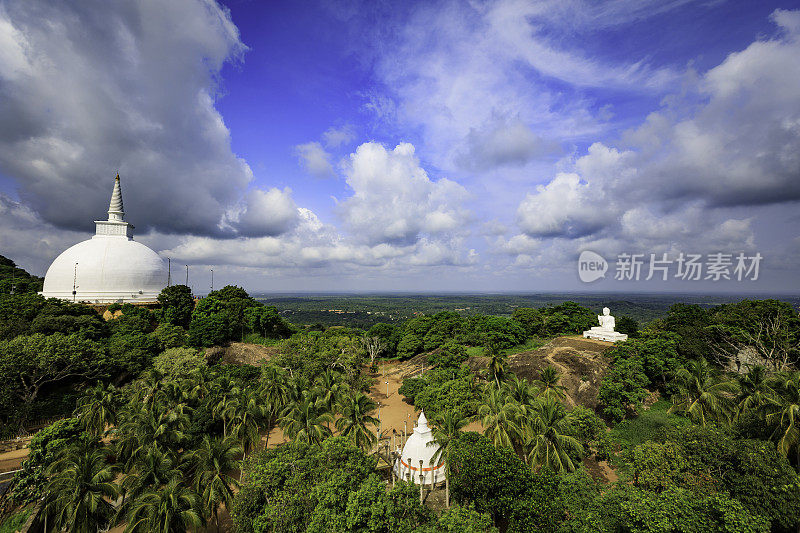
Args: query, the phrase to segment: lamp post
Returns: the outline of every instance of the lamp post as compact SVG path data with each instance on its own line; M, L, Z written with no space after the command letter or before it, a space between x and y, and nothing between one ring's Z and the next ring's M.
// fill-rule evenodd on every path
M420 470L420 505L424 504L423 503L423 491L424 481L423 460L421 459L419 460Z
M212 293L214 289L214 271L215 270L211 269L211 289Z
M76 298L76 292L77 286L76 282L77 278L77 270L78 262L76 262L74 268L73 288L72 292L73 298L73 303L75 302Z
M186 282L185 284L188 288L189 284L189 266L187 265L185 265L186 269Z

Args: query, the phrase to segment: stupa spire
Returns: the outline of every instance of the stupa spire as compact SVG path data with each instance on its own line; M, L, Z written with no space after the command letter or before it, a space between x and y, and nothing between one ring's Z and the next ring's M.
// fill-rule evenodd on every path
M118 173L117 173L111 198L108 213L108 221L124 221L124 210L121 190L120 177Z
M132 239L134 226L124 220L125 215L124 211L119 173L117 173L109 206L107 220L95 221L96 227L96 236L104 237L113 236L127 237L128 239Z

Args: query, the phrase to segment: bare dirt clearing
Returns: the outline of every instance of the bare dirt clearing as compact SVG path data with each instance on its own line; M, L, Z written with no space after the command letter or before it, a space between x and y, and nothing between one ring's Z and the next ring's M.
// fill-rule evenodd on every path
M537 350L517 353L509 357L509 369L520 378L537 379L542 369L549 365L556 367L562 375L561 382L566 388L568 406L581 405L591 408L597 408L597 394L603 377L610 361L603 353L613 345L606 342L591 340L576 336L555 338Z
M227 346L214 346L206 350L206 355L209 360L216 359L227 364L234 364L239 365L243 364L256 365L263 361L267 361L280 351L280 346L267 346L256 344L236 342L232 342Z

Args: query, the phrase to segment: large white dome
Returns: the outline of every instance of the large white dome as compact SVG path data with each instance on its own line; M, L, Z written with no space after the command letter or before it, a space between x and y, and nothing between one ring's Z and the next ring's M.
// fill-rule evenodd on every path
M153 302L167 283L167 269L165 263L153 250L142 244L124 237L99 235L87 240L76 244L60 254L51 265L46 273L42 296L73 300L73 281L77 287L74 300L93 303L134 302Z
M48 298L52 297L79 302L98 303L131 302L155 302L159 293L167 284L168 273L164 261L150 248L132 240L133 226L125 221L119 176L117 175L106 221L96 221L97 233L93 238L76 244L60 254L53 262L46 273L42 295Z

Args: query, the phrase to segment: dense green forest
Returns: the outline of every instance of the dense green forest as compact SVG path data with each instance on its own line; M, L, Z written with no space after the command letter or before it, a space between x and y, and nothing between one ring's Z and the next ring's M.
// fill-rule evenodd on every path
M643 324L666 316L671 306L677 303L694 304L706 309L726 303L733 303L741 299L731 295L659 294L550 294L459 294L437 295L373 294L319 294L253 295L257 300L275 307L285 317L296 324L342 325L366 329L377 323L383 322L400 324L419 314L434 314L444 311L454 311L465 316L483 314L510 316L516 308L536 308L558 305L566 301L574 301L600 315L602 307L609 307L616 316L627 316ZM800 304L800 298L796 296L781 296L781 299L796 306ZM758 298L775 297L767 295Z
M94 531L120 523L128 531L183 531L220 526L220 514L228 513L235 532L330 531L387 532L537 531L570 532L797 531L800 526L800 319L793 303L771 299L718 303L686 301L645 316L598 298L590 308L573 297L512 307L502 297L495 310L414 307L407 318L370 322L362 328L300 321L230 285L196 301L187 286L175 285L162 291L157 309L113 304L107 321L92 307L40 297L34 282L0 294L0 423L7 438L37 418L58 415L60 419L34 434L27 459L0 500L3 520L16 523L40 502L39 522L50 531ZM376 445L376 402L369 395L377 362L425 356L427 371L404 380L400 393L429 417L448 476L444 506L420 502L418 487L393 477L379 464L386 459ZM600 301L615 308L618 329L631 337L603 353L607 361L596 410L570 403L558 369L548 365L531 381L510 371L509 355L561 336L577 334L595 324ZM273 346L272 357L257 366L224 364L210 348L234 341ZM601 482L586 466L606 461L620 480ZM289 441L266 449L261 438L277 426ZM471 421L480 421L481 433L464 430Z

